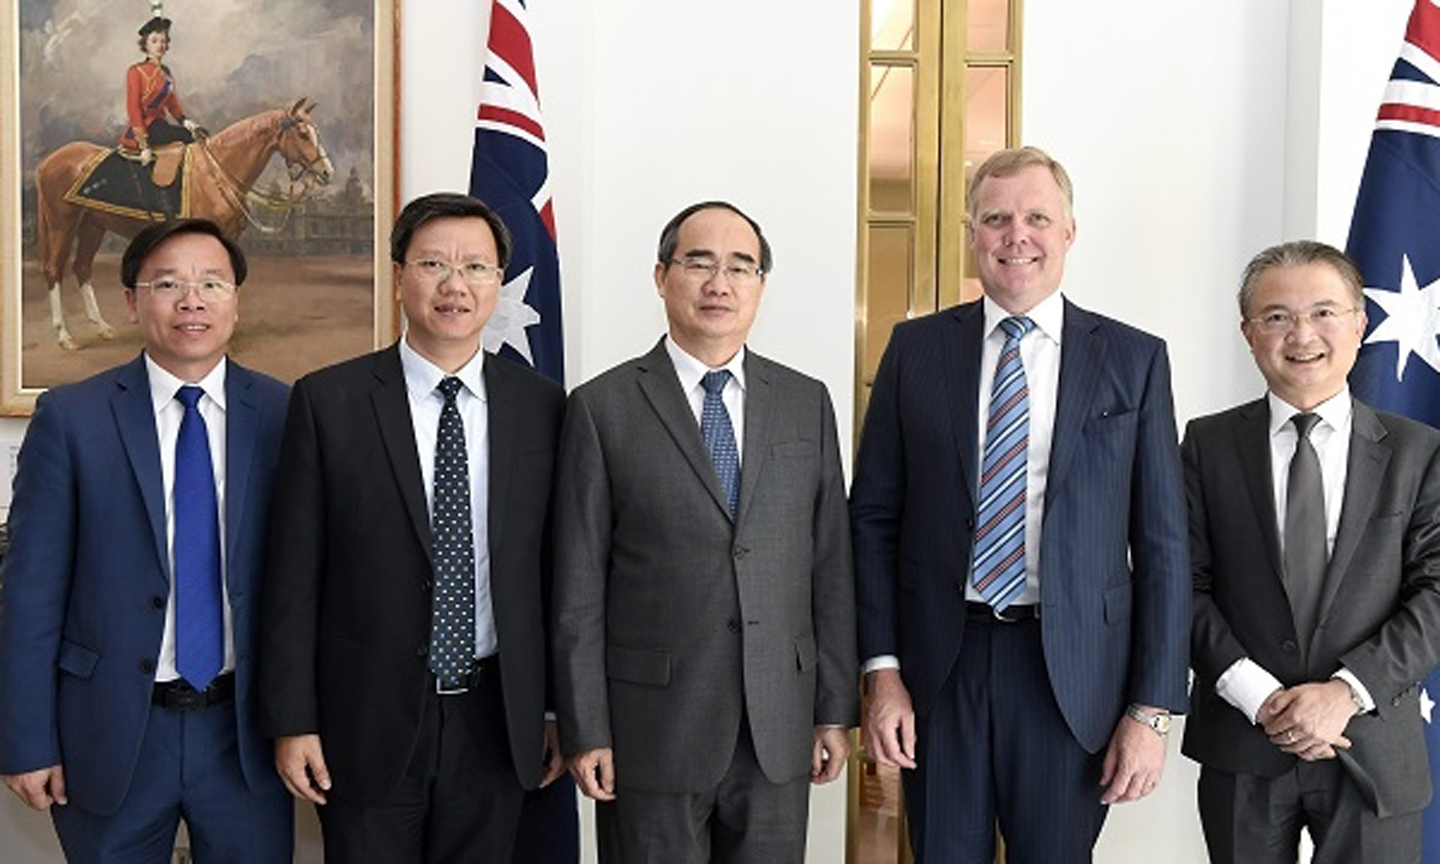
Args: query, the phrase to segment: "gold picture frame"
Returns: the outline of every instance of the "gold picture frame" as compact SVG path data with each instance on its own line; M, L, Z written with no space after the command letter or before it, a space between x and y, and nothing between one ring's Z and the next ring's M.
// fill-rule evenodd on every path
M156 218L209 215L223 203L251 265L230 354L240 363L287 381L316 368L389 344L398 329L387 241L397 202L399 0L278 0L264 4L217 4L203 0L166 0L162 14L172 21L173 45L164 59L188 118L211 130L181 160L188 168L171 186L173 198L152 208ZM105 205L83 195L105 185L72 182L101 148L115 148L127 123L127 67L142 60L137 29L153 15L149 0L0 0L0 415L28 416L43 390L87 377L136 356L142 341L129 317L117 271L125 236L105 232L92 267L93 304L81 292L73 268ZM254 151L266 166L246 190L244 172L230 171L222 149L250 146L238 129L248 120L258 126L282 112L304 112L327 155L308 175L293 153ZM55 328L50 282L41 261L42 244L52 265L63 261L59 297L63 328ZM203 161L213 179L229 174L229 187L202 201ZM43 158L81 155L70 174L39 166ZM55 224L73 226L67 239Z

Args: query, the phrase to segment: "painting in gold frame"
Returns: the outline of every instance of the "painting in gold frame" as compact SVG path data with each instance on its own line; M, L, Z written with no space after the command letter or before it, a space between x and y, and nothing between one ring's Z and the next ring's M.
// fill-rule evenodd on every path
M118 272L126 237L98 225L135 231L149 219L209 215L230 225L251 264L230 353L239 363L285 380L371 349L393 340L396 321L387 240L396 198L398 0L163 0L0 0L0 414L27 416L43 390L86 377L135 357L142 344L129 315ZM175 160L184 168L164 188L136 158L106 166L132 198L108 205L103 173L84 184L83 172L117 144L131 120L129 67L147 59L139 30L157 10L170 21L171 44L161 59L186 118L208 131ZM82 290L75 270L90 271L92 303ZM323 150L302 147L296 131L310 132ZM63 271L57 296L51 286L58 265ZM58 162L79 152L78 168ZM252 180L248 166L264 160Z

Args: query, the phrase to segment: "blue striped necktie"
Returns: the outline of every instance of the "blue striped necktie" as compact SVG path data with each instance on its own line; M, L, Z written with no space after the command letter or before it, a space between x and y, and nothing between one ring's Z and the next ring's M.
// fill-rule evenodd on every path
M996 367L984 440L972 577L974 586L985 602L1000 612L1017 599L1025 587L1025 525L1029 428L1028 385L1019 350L1020 341L1035 325L1027 317L1010 317L999 322L1006 336Z
M174 537L173 542L174 588L176 608L176 662L178 671L193 688L203 691L220 672L224 661L223 607L221 597L221 559L216 488L206 424L197 404L204 392L199 386L187 385L180 388L175 396L185 408L176 443L173 488Z
M727 500L727 510L733 521L737 514L740 472L738 449L730 417L722 399L722 393L732 374L728 370L706 372L701 382L706 392L702 408L701 425L702 437L711 457L719 482Z

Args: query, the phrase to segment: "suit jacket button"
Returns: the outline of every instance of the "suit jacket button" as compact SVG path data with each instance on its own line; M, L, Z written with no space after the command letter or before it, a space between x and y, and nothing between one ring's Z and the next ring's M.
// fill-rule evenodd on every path
M418 647L416 652L418 657L424 657L428 655L428 645L423 644Z
M140 661L139 668L142 673L148 675L153 675L156 668L156 664L154 660L149 658L145 658Z
M967 531L974 531L974 521L973 517L967 517L965 520L965 527Z
M424 580L421 585L423 592L429 592L432 588L432 584L430 580Z
M1293 653L1297 651L1298 647L1295 641L1286 639L1281 646L1284 651L1288 653Z
M733 557L738 560L745 557L749 550L745 547L741 546L736 546L733 551Z
M735 633L739 633L741 630L741 623L736 619L732 618L727 621L727 627L730 632Z
M163 610L166 606L166 598L156 595L151 598L152 607L158 610Z

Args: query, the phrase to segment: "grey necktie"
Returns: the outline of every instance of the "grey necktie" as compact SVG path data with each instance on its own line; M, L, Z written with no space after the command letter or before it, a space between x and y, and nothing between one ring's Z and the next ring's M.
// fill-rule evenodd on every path
M1297 446L1289 467L1284 534L1284 582L1301 646L1308 646L1315 625L1327 561L1327 541L1323 486L1319 461L1309 435L1320 417L1310 413L1301 413L1292 418L1298 434Z

